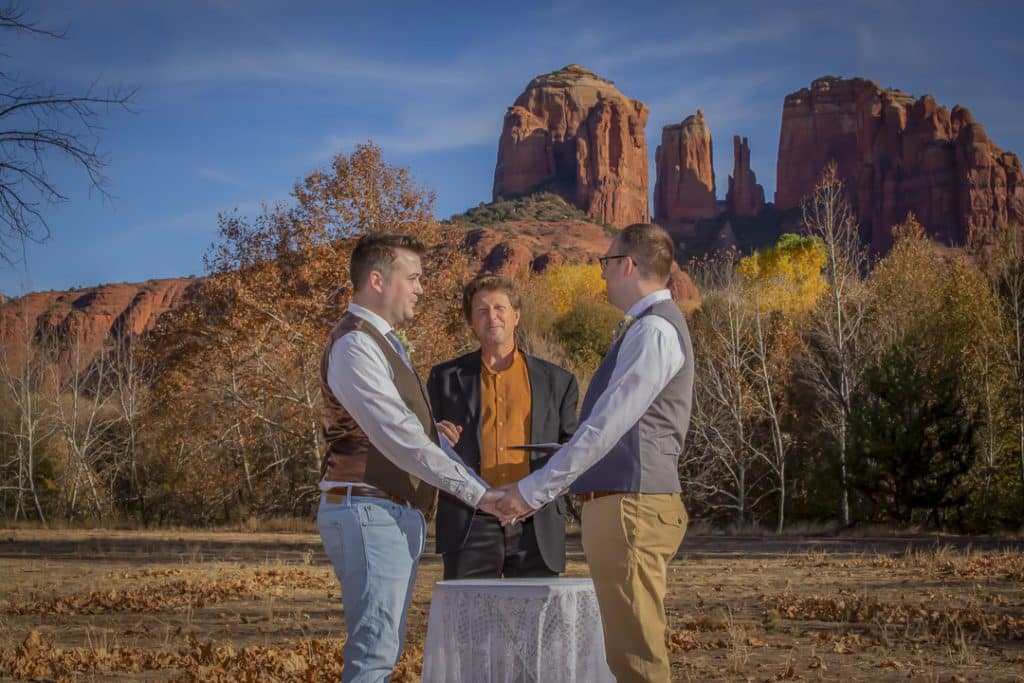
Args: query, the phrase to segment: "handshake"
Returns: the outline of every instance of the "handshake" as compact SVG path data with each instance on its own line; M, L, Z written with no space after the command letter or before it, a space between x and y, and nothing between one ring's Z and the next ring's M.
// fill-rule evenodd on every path
M536 512L525 500L520 493L516 482L501 487L493 488L487 490L477 504L479 509L497 517L503 526L527 519Z
M477 504L478 509L497 517L503 526L529 518L536 512L525 500L520 493L516 482L502 486L488 489ZM463 428L447 420L441 420L435 424L439 433L452 447L459 442Z

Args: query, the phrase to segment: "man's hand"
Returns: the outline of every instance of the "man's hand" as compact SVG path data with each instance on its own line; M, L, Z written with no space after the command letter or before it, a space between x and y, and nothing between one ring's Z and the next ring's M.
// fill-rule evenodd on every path
M536 511L525 500L519 491L517 483L513 483L500 488L505 494L497 503L497 514L503 526L530 518Z
M501 489L491 488L486 491L477 504L478 509L495 516L499 516L497 504L507 493Z
M442 420L435 423L438 431L453 447L457 444L461 436L462 431L462 427L455 424L447 420Z

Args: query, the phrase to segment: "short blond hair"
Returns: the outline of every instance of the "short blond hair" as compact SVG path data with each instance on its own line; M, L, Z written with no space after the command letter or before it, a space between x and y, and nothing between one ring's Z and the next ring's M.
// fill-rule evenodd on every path
M666 231L657 225L642 223L636 223L628 226L619 233L616 238L623 253L633 259L644 278L667 281L675 258L674 245L671 238Z

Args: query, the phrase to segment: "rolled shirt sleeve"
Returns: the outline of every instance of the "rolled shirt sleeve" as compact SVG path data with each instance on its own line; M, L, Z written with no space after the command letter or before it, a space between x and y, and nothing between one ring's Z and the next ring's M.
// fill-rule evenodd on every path
M394 385L392 368L380 348L367 333L356 331L345 335L334 344L329 356L327 378L329 387L337 399L362 428L372 445L394 464L427 483L447 491L468 505L475 507L487 489L465 465L451 458L425 432L419 419L405 404Z

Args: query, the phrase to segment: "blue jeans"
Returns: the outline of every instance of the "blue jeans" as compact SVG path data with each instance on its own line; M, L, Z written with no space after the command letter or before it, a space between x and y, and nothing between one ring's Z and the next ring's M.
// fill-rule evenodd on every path
M323 493L317 515L317 524L325 552L332 564L340 584L347 638L344 647L343 682L374 683L388 680L401 653L404 642L407 615L419 560L425 545L425 520L420 510L377 498Z

